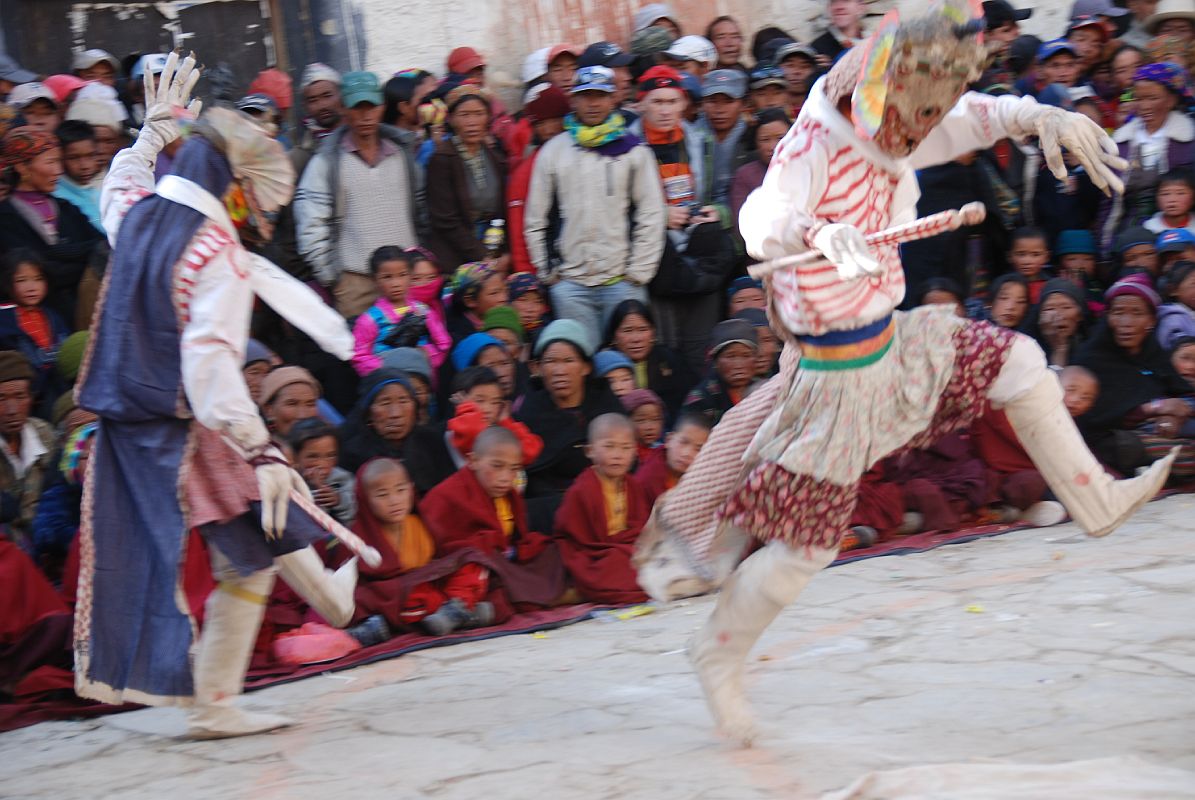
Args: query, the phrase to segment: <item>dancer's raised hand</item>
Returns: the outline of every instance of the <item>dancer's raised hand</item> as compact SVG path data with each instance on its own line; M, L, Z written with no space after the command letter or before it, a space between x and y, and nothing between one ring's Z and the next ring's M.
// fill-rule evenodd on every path
M138 142L146 142L158 153L167 145L181 137L178 119L185 116L195 119L202 109L202 103L199 99L191 100L191 94L202 73L192 53L180 62L178 52L171 52L162 71L156 78L148 69L144 74L145 118Z

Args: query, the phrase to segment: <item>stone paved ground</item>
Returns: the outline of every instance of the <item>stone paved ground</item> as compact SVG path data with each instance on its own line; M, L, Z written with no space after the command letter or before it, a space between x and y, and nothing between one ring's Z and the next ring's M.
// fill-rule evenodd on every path
M301 724L280 734L220 742L187 742L162 736L183 727L180 711L152 709L92 721L49 723L0 736L0 797L101 798L568 798L633 800L814 797L871 770L974 758L1046 763L1131 754L1168 765L1195 770L1195 497L1181 496L1150 505L1118 533L1104 540L1086 539L1072 526L1024 532L906 557L880 558L830 570L770 629L751 661L750 692L770 734L753 751L736 750L714 737L681 648L713 602L707 597L629 621L589 622L536 637L520 636L435 650L251 694L249 705L294 715Z

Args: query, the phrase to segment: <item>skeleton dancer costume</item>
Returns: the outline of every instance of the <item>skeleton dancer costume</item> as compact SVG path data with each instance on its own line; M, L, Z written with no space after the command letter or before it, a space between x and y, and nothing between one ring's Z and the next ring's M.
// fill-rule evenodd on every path
M1024 446L1074 519L1094 536L1108 533L1160 489L1169 471L1171 456L1134 481L1114 482L1091 456L1062 403L1061 389L1036 342L1004 329L960 319L946 305L895 312L906 291L897 245L869 248L863 236L914 220L919 193L914 170L948 161L1006 138L1039 137L1055 174L1063 170L1060 146L1077 155L1101 189L1121 189L1112 168L1122 165L1109 138L1086 118L1024 99L963 94L984 63L981 20L958 1L939 4L907 23L892 11L866 46L854 47L813 89L796 123L779 146L762 186L751 195L740 214L743 236L753 255L767 260L816 248L826 260L773 274L768 280L770 321L790 341L780 374L726 415L679 486L659 501L638 552L641 584L656 598L671 599L724 584L713 614L689 650L714 716L727 734L749 744L755 732L741 684L745 655L774 618L835 555L856 500L859 478L872 464L893 453L931 443L981 414L986 400L1004 409ZM751 537L766 544L735 568Z
M147 73L145 125L135 144L117 155L103 187L100 209L114 250L78 391L80 405L101 417L84 492L81 532L81 564L75 636L77 693L102 701L191 706L191 734L198 737L238 736L288 724L283 717L242 712L235 705L276 573L334 625L346 625L353 611L356 560L333 575L308 545L325 532L288 497L302 482L276 451L241 375L254 297L259 297L341 359L352 356L352 339L342 319L276 266L245 251L222 198L238 188L259 221L286 203L293 189L293 172L281 146L244 113L217 107L198 119L175 159L173 173L154 186L153 170L160 149L180 136L177 119L198 116L198 103L186 104L199 73L193 59L171 55L157 85ZM207 541L218 588L208 597L200 639L181 586L187 538L198 527Z

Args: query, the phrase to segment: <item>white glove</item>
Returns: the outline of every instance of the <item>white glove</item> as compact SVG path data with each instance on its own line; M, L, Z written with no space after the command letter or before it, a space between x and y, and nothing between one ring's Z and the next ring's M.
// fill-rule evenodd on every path
M150 148L155 155L167 145L182 136L177 117L184 114L197 118L202 108L202 101L190 99L191 93L201 74L193 55L189 55L180 66L178 52L171 52L162 72L156 79L148 70L144 74L144 86L146 111L142 128L136 144Z
M256 466L255 471L262 506L261 511L261 525L267 537L276 538L282 535L286 527L291 490L296 490L309 496L309 492L301 476L289 467L279 451L272 448L265 457L271 460Z
M1041 149L1051 173L1060 181L1066 181L1067 171L1062 152L1063 147L1078 159L1095 185L1107 195L1124 193L1124 185L1116 171L1123 172L1129 164L1119 156L1116 144L1100 126L1084 115L1049 106L1026 104L1030 116L1020 119L1039 139Z
M852 225L840 223L832 223L824 226L813 235L811 244L831 263L836 266L838 273L843 280L853 280L863 276L878 273L882 266L871 252L862 232Z

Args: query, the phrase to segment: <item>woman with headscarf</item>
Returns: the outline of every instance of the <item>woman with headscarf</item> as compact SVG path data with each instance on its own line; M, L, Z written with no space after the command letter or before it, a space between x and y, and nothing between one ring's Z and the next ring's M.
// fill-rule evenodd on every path
M226 198L235 187L252 210L246 221L268 237L268 215L287 203L293 191L293 171L281 146L247 114L216 107L193 122L191 136L177 151L172 174L155 183L154 166L164 147L180 139L179 119L197 117L199 103L187 104L199 75L194 59L170 55L158 79L146 73L146 116L136 144L117 155L103 188L100 211L115 248L77 392L80 406L100 416L84 492L75 647L76 693L102 702L190 706L190 736L201 738L246 735L290 724L284 717L244 712L235 706L276 573L331 624L346 625L352 614L355 561L331 576L310 544L327 536L325 527L290 498L303 482L274 445L242 376L252 307L258 297L343 360L350 358L353 340L342 320L311 291L270 262L246 251L226 209ZM206 540L218 588L207 597L201 639L193 641L198 624L191 609L178 603L190 558L186 544L196 528Z
M1089 317L1083 290L1071 281L1063 278L1053 278L1043 286L1039 304L1033 307L1021 328L1022 332L1036 340L1046 354L1048 363L1053 366L1063 367L1068 365L1082 342L1087 338Z
M9 197L0 202L0 249L7 252L20 247L28 248L42 258L50 285L46 303L65 320L73 320L76 290L85 269L103 240L103 234L93 226L84 213L71 202L52 196L63 173L62 151L53 133L22 127L10 130L3 140L2 164L5 171L12 170L17 176L16 186Z
M1154 336L1160 299L1144 276L1132 275L1115 283L1105 295L1108 305L1107 316L1075 358L1075 363L1090 370L1099 381L1099 392L1093 406L1079 421L1082 428L1095 434L1118 429L1130 429L1143 443L1149 464L1164 456L1176 445L1183 446L1171 474L1185 478L1195 474L1195 403L1191 386L1174 371L1169 356Z
M1156 187L1161 176L1173 170L1190 169L1195 163L1195 124L1188 112L1195 104L1184 67L1169 61L1141 66L1133 76L1134 116L1112 135L1121 156L1130 163L1124 177L1125 193L1105 199L1098 228L1101 253L1110 253L1115 236L1126 227L1141 224L1156 213Z
M340 430L340 467L354 473L371 458L388 458L403 459L406 441L416 426L417 406L414 389L407 374L399 370L383 367L363 379L358 403L349 414Z
M470 262L457 268L452 278L452 293L446 316L446 326L454 344L460 343L463 339L482 330L486 313L493 308L507 303L507 292L503 275L484 262Z
M448 93L446 100L449 126L453 134L438 143L427 166L427 202L431 228L428 244L444 270L452 270L465 262L477 262L495 255L486 251L485 233L492 220L506 220L505 198L507 167L506 157L493 144L489 134L492 112L491 98L486 88L470 83L465 83Z

